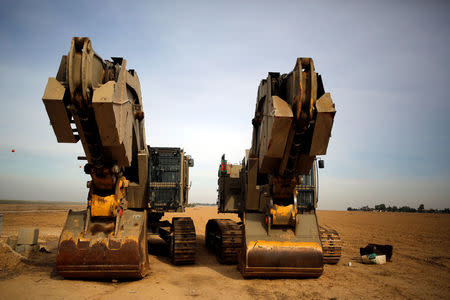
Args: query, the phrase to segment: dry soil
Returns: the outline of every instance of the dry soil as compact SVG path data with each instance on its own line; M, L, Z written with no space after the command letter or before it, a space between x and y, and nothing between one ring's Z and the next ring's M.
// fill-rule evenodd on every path
M182 215L193 217L196 226L198 247L197 264L190 266L171 266L169 258L154 250L150 251L151 274L142 280L125 282L65 280L55 272L55 259L57 242L66 214L64 205L0 205L0 211L3 215L3 228L0 240L0 299L128 299L184 299L195 298L218 299L279 299L290 298L329 299L450 299L450 215L397 213L318 211L319 223L337 229L343 241L343 253L341 261L336 265L326 265L322 276L317 279L256 279L244 280L235 266L220 265L212 254L204 248L204 231L207 220L216 217L238 219L233 215L218 215L215 207L202 207L188 208L185 214L166 214L165 218ZM7 237L15 235L20 227L40 227L39 243L52 253L39 253L29 258L18 256L4 243ZM364 265L360 263L359 248L369 243L393 244L394 250L392 262L382 265Z

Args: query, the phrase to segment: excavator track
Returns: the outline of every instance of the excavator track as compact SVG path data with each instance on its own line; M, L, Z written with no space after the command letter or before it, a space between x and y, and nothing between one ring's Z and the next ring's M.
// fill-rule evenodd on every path
M242 244L242 227L234 221L227 219L212 219L208 221L205 233L205 244L207 248L215 253L218 261L223 264L236 264L238 261L238 256L241 250Z
M174 218L173 224L159 221L165 212L183 212L188 199L189 168L194 166L194 160L180 148L168 147L151 147L146 144L144 111L139 78L135 70L127 69L127 61L121 57L113 57L109 60L103 60L94 50L88 37L73 37L68 55L62 56L56 77L49 77L42 99L58 143L75 143L81 141L85 156L77 157L87 161L83 171L92 178L87 185L89 190L86 210L69 212L59 240L56 261L56 271L65 278L99 279L112 278L140 279L147 275L149 269L147 235L147 229L159 234L170 247L173 264L187 264L195 262L196 237L193 223L190 218Z
M172 261L172 263L176 265L191 264L195 264L196 243L195 225L190 217L179 217L177 218L173 218L172 223L173 229L173 233L170 245L170 249Z
M319 226L320 238L322 243L323 253L323 262L327 264L337 264L341 258L342 242L338 233L336 230Z

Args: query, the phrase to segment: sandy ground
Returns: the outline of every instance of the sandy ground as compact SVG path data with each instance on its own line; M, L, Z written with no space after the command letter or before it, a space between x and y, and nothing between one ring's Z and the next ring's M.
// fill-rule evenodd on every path
M212 254L208 253L204 247L204 229L208 219L218 217L237 218L232 215L217 215L215 207L204 207L188 208L186 214L167 214L165 218L181 215L192 216L197 232L198 252L196 265L177 267L170 264L168 257L150 253L151 274L142 280L122 282L65 280L55 272L55 251L59 234L64 223L66 214L63 207L45 207L37 205L0 205L0 213L4 213L1 241L5 241L7 236L17 234L18 228L35 226L40 228L40 243L53 253L40 253L27 260L18 257L2 244L0 248L0 299L125 299L129 297L140 299L183 299L196 298L219 299L281 299L293 297L315 299L450 299L450 215L394 213L318 211L319 222L339 231L344 244L342 260L336 265L326 265L322 276L317 279L259 279L243 280L235 266L220 265ZM392 244L394 248L393 261L384 265L364 265L359 262L359 248L368 243Z

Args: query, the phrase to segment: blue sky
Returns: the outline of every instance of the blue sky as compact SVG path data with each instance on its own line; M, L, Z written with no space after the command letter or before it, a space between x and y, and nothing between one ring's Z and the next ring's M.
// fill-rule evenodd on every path
M191 172L191 202L216 202L217 170L221 154L226 152L229 162L240 162L250 142L257 87L261 79L270 71L286 73L293 69L296 57L314 57L316 71L323 75L326 92L330 92L337 107L335 122L326 160L326 168L321 171L319 209L343 209L381 203L439 208L450 207L450 163L448 157L450 152L448 87L450 80L450 1L204 1L126 2L104 1L80 1L68 3L61 1L4 1L0 13L0 85L2 93L0 119L0 199L84 201L87 195L86 180L76 156L83 154L81 144L57 144L41 99L48 78L56 75L61 56L68 53L72 36L89 36L95 50L101 57L122 56L128 60L128 67L136 69L140 78L146 116L147 143L153 146L182 146L197 162Z

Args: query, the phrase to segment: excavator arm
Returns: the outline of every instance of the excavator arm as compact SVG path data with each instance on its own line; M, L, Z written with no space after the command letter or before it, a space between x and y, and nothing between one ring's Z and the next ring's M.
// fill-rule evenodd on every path
M68 217L60 238L57 259L57 269L64 277L130 277L139 278L145 275L148 265L146 234L146 201L149 151L145 141L144 116L139 80L135 70L126 70L126 59L116 57L105 61L95 53L89 39L74 37L72 41L69 53L62 57L56 78L49 78L43 98L50 122L59 143L74 143L81 141L86 156L78 158L88 161L83 170L93 178L88 183L89 190L87 210L82 212L69 211Z
M320 75L315 72L312 58L298 58L293 71L287 74L269 73L267 79L262 80L258 89L255 117L252 122L254 126L252 144L249 157L259 158L259 173L291 177L308 174L316 155L325 155L331 133L335 111L334 104L329 93L325 93Z
M241 253L235 260L228 257L227 261L234 262L239 258L239 267L244 277L259 276L272 276L317 277L322 274L324 261L338 262L341 248L335 247L336 235L319 228L315 210L317 206L317 176L315 160L317 155L326 155L336 110L330 94L325 92L320 74L315 73L313 60L309 58L298 58L292 72L285 74L271 72L260 83L257 94L255 115L252 121L253 131L251 147L241 165L228 164L223 156L219 171L219 212L238 213L242 220L242 234L234 234L236 228L230 225L230 220L209 220L205 236L209 248L218 249L219 257L231 253ZM240 240L241 249L237 251L235 241ZM327 243L322 243L322 237L327 238Z
M253 126L252 146L249 152L249 159L253 165L253 170L247 169L256 173L255 179L247 184L247 195L252 195L251 199L247 197L244 221L244 243L245 249L242 253L241 270L244 276L320 276L323 269L323 251L315 209L317 204L316 187L313 192L314 198L313 205L306 207L299 205L299 186L304 185L302 176L315 176L315 165L313 166L316 156L326 154L334 117L336 111L330 94L324 92L321 76L315 72L313 60L309 58L298 58L293 71L287 74L269 73L267 79L262 80L258 89L255 117L252 122Z
M60 66L56 78L49 78L44 94L43 99L51 124L58 141L62 143L76 143L80 139L86 156L80 159L86 159L85 172L91 176L90 191L91 195L115 192L117 184L125 175L131 181L130 188L136 196L128 200L131 207L142 208L143 204L139 200L143 195L147 179L148 151L145 140L144 116L139 79L135 70L126 70L126 60L116 57L109 61L104 61L93 51L89 38L73 38L68 55L62 57ZM113 209L109 214L100 216L115 216L118 209ZM127 185L125 180L121 185Z

